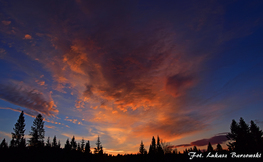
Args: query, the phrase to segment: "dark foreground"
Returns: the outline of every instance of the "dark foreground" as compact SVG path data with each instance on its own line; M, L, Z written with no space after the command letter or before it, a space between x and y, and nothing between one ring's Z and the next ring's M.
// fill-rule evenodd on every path
M254 157L236 157L241 155L236 153L237 156L235 157L229 152L220 152L222 153L214 152L210 152L209 156L208 153L194 154L198 156L191 156L187 154L176 154L154 155L123 155L113 156L105 154L101 155L87 154L77 151L61 149L53 148L55 149L37 148L39 149L34 148L30 149L31 148L19 149L14 148L10 148L5 150L0 149L0 161L3 162L25 162L23 161L32 162L45 162L49 161L76 162L87 162L91 161L100 162L150 162L158 161L163 162L179 162L190 161L194 162L201 161L221 161L225 162L230 161L242 161L263 162L263 158L261 156L262 153L253 153ZM247 154L242 154L245 156Z

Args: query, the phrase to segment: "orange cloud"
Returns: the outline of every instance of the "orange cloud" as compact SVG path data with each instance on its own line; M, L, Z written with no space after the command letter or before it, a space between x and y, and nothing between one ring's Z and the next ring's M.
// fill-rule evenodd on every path
M27 33L24 37L24 39L32 39L32 36L28 34Z
M45 125L45 127L52 129L56 128L54 127L56 126Z

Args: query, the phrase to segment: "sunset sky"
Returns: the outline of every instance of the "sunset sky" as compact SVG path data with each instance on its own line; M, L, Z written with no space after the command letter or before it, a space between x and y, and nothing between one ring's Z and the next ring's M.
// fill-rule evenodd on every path
M232 119L238 120L242 116L248 124L253 119L259 127L263 129L263 0L244 1L228 0L177 1L131 0L93 0L45 0L41 1L31 0L14 0L10 1L0 0L0 142L4 138L9 142L11 138L11 133L21 111L25 112L27 138L35 116L40 113L45 117L45 142L49 135L52 140L55 134L63 146L66 140L74 135L78 143L83 138L90 141L92 149L99 135L104 151L111 154L137 153L142 139L148 152L152 136L157 136L181 150L194 145L205 150L209 141L213 144L221 143L224 149L226 140L224 136L229 131Z

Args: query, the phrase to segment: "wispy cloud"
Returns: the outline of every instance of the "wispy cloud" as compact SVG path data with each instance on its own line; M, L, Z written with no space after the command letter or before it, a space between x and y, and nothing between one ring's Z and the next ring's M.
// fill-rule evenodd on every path
M57 115L58 111L54 102L50 96L48 99L44 97L43 93L35 89L29 89L23 86L7 85L1 84L0 93L0 98L13 104L29 109L32 114L32 112L37 113L37 112L47 116L52 116Z

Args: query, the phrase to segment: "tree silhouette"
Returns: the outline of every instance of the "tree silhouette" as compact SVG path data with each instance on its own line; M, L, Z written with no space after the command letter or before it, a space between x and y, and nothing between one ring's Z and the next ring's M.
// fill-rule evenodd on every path
M147 154L147 152L144 147L143 141L142 140L140 146L139 150L140 154Z
M4 138L1 143L0 145L0 149L7 149L8 147L7 142L6 144L5 138Z
M158 135L157 138L157 153L161 155L165 154L164 153L164 152L160 143L160 140Z
M47 138L46 147L50 147L49 148L51 147L50 138L50 137Z
M60 139L58 142L57 148L60 148L61 146Z
M212 152L213 150L213 148L210 142L209 142L207 150L207 152Z
M261 130L259 130L259 128L252 120L250 127L245 122L243 118L241 117L238 125L235 120L232 120L231 126L230 129L231 131L232 132L228 133L227 137L230 141L228 145L229 150L232 151L243 152L252 151L262 151L262 143L263 145L262 136L263 134Z
M263 133L262 130L260 130L258 126L254 123L255 122L251 120L250 129L251 136L253 140L251 141L251 145L255 146L251 149L254 149L251 151L263 151L263 142L262 137Z
M57 148L58 146L56 138L56 136L54 136L52 144L52 147Z
M218 152L223 151L222 147L218 142L217 146L216 151L220 151Z
M81 144L80 148L81 146L81 152L84 152L85 142L83 138L82 139Z
M81 148L80 143L77 143L77 151L81 152Z
M153 135L152 141L149 148L149 154L155 154L157 152L155 139Z
M193 152L198 152L197 147L195 145L193 148Z
M14 138L12 138L12 140L10 142L10 146L8 147L13 148L16 146Z
M25 147L25 138L24 140L25 124L24 114L23 110L20 114L16 124L15 123L15 127L13 129L14 132L12 132L12 138L14 141L14 142L13 146L16 147Z
M103 154L103 148L101 144L99 136L98 137L98 141L97 139L96 146L98 147L94 148L94 154L101 154L99 155Z
M85 153L90 154L91 150L90 149L90 145L89 141L88 141L85 146Z
M42 115L40 114L34 119L33 124L33 126L31 126L31 131L29 135L33 136L29 139L30 146L39 147L43 146L44 144L44 140L43 142L45 132L44 128L44 124Z
M71 148L74 150L78 149L77 148L77 144L75 140L75 139L74 135L71 141Z
M67 150L71 150L71 145L69 141L69 140L68 138L65 144L65 147L63 147Z

